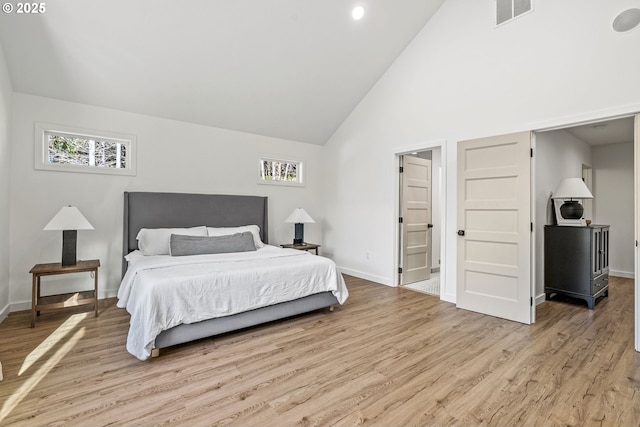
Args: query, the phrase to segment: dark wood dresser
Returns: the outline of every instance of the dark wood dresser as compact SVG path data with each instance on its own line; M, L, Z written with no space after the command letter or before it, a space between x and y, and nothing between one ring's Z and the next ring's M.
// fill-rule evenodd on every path
M589 309L593 309L596 299L602 296L608 296L609 256L609 225L593 225L580 227L568 226L546 225L544 231L544 287L547 301L555 293L586 300Z

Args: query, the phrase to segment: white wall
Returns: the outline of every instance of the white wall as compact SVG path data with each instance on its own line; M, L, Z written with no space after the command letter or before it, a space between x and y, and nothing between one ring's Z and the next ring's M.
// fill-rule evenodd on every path
M11 180L11 231L10 300L13 311L30 307L31 292L29 271L35 263L59 262L61 254L61 233L41 230L63 205L76 205L92 224L95 231L78 231L78 259L100 258L102 266L100 273L100 296L115 296L120 281L122 240L122 203L124 191L153 191L261 195L269 197L269 238L271 244L290 243L293 238L293 225L282 222L297 207L303 207L317 222L304 227L307 241L321 243L324 214L320 196L326 171L323 166L320 146L249 134L21 94L14 92L13 103ZM133 177L34 170L34 122L44 122L137 135L137 176ZM259 169L258 158L265 154L305 160L306 186L301 188L257 184ZM62 292L68 285L68 277L60 276L48 286L51 291ZM86 274L81 280L90 289L91 281Z
M534 296L538 303L544 301L544 225L553 224L550 213L552 208L549 197L556 189L562 179L572 177L580 178L582 174L582 165L593 166L591 146L576 138L564 130L541 132L536 133L534 184L535 192L534 197L535 209L533 218L535 233L535 291Z
M366 272L368 278L387 284L392 284L394 259L394 171L392 158L396 149L426 141L446 140L446 227L447 243L445 248L446 268L445 300L455 300L456 264L456 141L529 129L534 130L632 111L640 110L640 55L633 55L640 41L640 30L622 35L611 30L611 21L630 1L569 0L560 2L537 2L533 12L495 29L492 17L494 2L490 0L448 0L345 121L327 144L324 155L335 171L326 178L326 215L325 244L338 264L353 273Z
M628 143L605 145L593 147L594 218L597 224L611 224L609 255L611 275L634 278L634 151L633 142Z
M11 149L10 138L10 129L12 86L2 47L0 43L0 322L9 314L9 295L10 243L10 183L11 179L10 168L10 153Z
M10 302L24 309L30 298L28 269L35 263L59 259L60 235L40 230L63 204L77 204L97 229L79 233L79 257L102 259L102 295L115 293L119 280L122 195L123 190L148 190L264 194L271 197L271 242L290 241L292 232L282 221L295 206L304 206L318 223L304 228L309 241L322 240L324 253L332 256L341 267L388 285L393 282L396 187L395 154L399 148L443 140L445 198L446 266L445 299L455 300L456 259L456 141L574 122L640 110L640 55L633 55L640 40L640 30L621 35L610 30L614 16L634 1L567 0L560 2L537 2L533 12L497 29L493 23L493 0L448 0L340 127L324 148L320 147L19 94L15 94L11 126L12 150L10 198ZM41 121L134 134L138 136L138 176L134 178L33 171L33 122ZM250 177L258 154L266 145L271 153L304 158L308 163L308 186L302 189L256 186ZM580 10L580 19L575 19L575 10ZM185 144L191 151L180 150Z

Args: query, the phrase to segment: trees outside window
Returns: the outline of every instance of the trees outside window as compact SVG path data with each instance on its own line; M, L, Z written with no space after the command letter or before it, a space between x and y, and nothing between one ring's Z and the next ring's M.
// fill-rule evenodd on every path
M260 183L270 184L303 185L303 161L281 160L266 158L260 158Z
M39 170L54 170L58 171L124 175L136 176L135 150L136 136L128 135L42 123L36 123L35 142L35 168Z
M126 144L112 141L69 136L46 132L48 150L47 159L49 163L112 168L126 168L127 150Z

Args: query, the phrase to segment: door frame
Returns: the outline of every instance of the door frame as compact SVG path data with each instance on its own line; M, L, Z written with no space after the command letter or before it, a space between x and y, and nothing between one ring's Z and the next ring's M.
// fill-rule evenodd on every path
M635 221L634 228L635 249L634 260L634 292L635 296L634 301L635 323L634 327L635 347L636 352L640 352L640 288L638 280L638 273L640 262L640 251L638 245L640 238L640 148L640 112L636 112L634 122L634 207L635 205L634 214Z
M400 183L399 189L400 195L399 215L404 219L400 226L400 247L399 261L403 273L398 273L400 281L399 285L404 286L408 284L430 279L433 259L433 240L434 242L433 230L428 227L433 221L433 167L432 159L421 158L418 153L414 155L403 155L398 157L401 163L402 173L399 173ZM422 252L422 248L412 248L408 242L411 228L418 225L410 222L410 203L421 203L421 199L412 198L410 202L410 188L421 187L422 183L411 183L411 181L420 181L414 176L410 178L411 172L415 173L417 168L426 168L425 182L427 191L425 203L427 220L424 224L425 242L424 240L425 256L424 261L426 265L421 266L422 273L415 273L410 271L409 255L415 250ZM415 228L412 232L419 232ZM433 153L433 150L425 152ZM425 208L417 208L423 211Z
M447 223L447 205L448 201L447 192L447 141L443 139L416 143L411 145L394 148L392 155L394 178L393 192L391 196L393 207L394 217L393 228L393 255L392 286L399 287L399 278L398 269L400 265L400 234L398 220L400 216L400 178L399 174L400 156L405 155L410 155L414 152L426 151L440 148L441 164L440 183L439 188L440 206L439 210L440 218L440 299L449 302L455 303L455 285L452 294L448 290L446 277L447 265L447 243L446 239ZM432 241L436 236L432 235Z

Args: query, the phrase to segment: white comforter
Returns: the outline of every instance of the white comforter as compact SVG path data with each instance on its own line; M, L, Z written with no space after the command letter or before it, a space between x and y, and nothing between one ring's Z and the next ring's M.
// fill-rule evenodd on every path
M127 345L127 351L143 361L149 357L158 333L176 326L234 314L299 298L316 293L331 291L341 305L348 298L348 292L342 277L333 261L307 252L291 249L283 249L268 245L251 252L173 257L167 255L145 256L136 250L126 257L129 265L118 292L118 307L127 309L131 316Z

